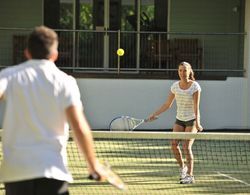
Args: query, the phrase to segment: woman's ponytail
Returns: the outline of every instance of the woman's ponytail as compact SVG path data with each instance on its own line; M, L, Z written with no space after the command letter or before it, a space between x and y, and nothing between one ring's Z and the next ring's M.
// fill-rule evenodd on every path
M189 79L193 81L195 81L194 72L191 66L190 67L190 72Z

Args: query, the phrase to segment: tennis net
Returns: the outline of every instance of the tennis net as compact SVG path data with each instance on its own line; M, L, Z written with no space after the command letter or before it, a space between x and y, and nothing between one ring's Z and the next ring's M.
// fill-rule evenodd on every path
M68 148L69 168L74 178L74 183L70 184L70 191L72 195L91 194L103 195L106 194L167 194L237 194L250 194L250 134L244 133L174 133L152 132L112 132L106 131L98 132L94 131L93 133L95 140L96 151L99 159L103 162L107 161L111 165L113 170L118 173L128 186L127 191L120 191L111 186L107 183L103 183L87 180L87 171L85 162L81 155L77 152L77 148L72 138L69 139ZM171 149L171 140L178 139L183 141L187 139L195 139L192 150L194 155L194 166L195 184L179 184L179 169ZM0 193L4 191L2 186Z

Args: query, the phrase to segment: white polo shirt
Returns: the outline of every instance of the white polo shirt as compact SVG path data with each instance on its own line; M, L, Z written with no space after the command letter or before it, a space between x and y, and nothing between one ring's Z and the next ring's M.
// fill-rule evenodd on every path
M79 89L74 78L66 74L58 69L53 62L46 60L30 60L19 65L5 69L0 72L0 91L3 92L6 103L6 109L4 118L2 138L3 148L3 159L0 170L0 180L3 182L17 181L42 177L51 178L71 182L73 179L67 169L67 165L66 146L68 138L68 125L65 110L70 105L82 106Z
M184 121L188 121L194 119L195 119L194 105L193 94L197 91L201 91L201 88L199 84L195 81L193 81L192 85L187 89L185 90L181 89L179 85L179 81L178 81L174 83L173 84L171 87L171 92L176 95L175 96L177 108L177 113L176 118L179 120Z

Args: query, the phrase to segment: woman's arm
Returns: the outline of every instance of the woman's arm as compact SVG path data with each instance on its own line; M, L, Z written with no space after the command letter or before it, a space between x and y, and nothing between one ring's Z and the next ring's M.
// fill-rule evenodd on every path
M196 127L198 131L202 131L203 129L200 123L200 112L199 108L200 100L200 91L196 91L193 95L194 101L194 110L196 118Z
M150 121L157 119L157 118L159 115L167 110L172 106L175 96L171 91L166 101L165 102L159 109L149 116L148 120L149 118L149 122Z

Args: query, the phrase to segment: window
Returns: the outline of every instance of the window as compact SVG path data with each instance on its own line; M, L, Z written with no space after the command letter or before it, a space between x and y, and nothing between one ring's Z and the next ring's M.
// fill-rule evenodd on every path
M188 61L193 65L194 69L198 69L199 75L218 75L243 76L244 32L244 1L232 0L221 0L225 3L219 4L215 1L200 1L196 0L182 1L171 1L171 5L168 0L111 0L107 1L101 0L44 0L44 21L45 25L57 29L65 29L58 32L61 40L59 46L61 57L56 64L62 68L73 69L78 72L96 72L105 74L116 73L119 71L126 73L143 73L162 74L171 76L179 61ZM125 51L125 55L118 59L115 51L121 46ZM76 32L71 30L76 28Z

